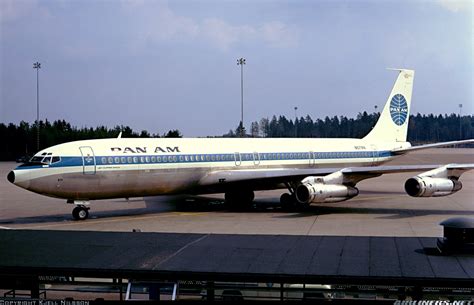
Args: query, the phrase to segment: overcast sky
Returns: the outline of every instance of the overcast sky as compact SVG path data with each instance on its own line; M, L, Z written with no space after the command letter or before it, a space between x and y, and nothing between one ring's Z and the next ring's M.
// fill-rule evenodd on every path
M138 131L145 129L155 134L178 128L186 136L220 135L237 126L240 119L240 68L236 63L237 58L245 56L244 79L245 124L248 129L250 122L274 115L294 116L293 107L298 106L298 116L310 114L313 119L337 115L356 116L359 111L374 111L374 105L382 107L396 78L396 72L384 69L388 67L416 69L412 112L443 114L459 111L458 104L463 103L462 113L473 114L473 3L469 1L178 1L47 0L43 1L0 0L0 91L0 121L5 123L36 120L36 73L32 66L35 61L41 62L40 79L41 119L64 119L77 126L128 125Z

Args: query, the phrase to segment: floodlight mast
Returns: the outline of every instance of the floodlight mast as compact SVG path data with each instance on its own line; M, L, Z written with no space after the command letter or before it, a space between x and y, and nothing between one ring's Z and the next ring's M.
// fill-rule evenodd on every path
M298 107L296 106L294 107L295 115L295 132L294 130L295 134L295 139L297 136L297 113Z
M240 65L241 67L241 121L239 126L240 132L240 137L244 137L244 116L243 111L244 113L243 98L243 67L246 63L246 59L244 58L239 58L241 59L237 59L237 65Z
M36 119L37 135L37 151L41 150L40 149L40 130L39 111L39 70L41 67L41 63L37 62L36 61L33 65L33 68L36 69L37 83L37 115Z

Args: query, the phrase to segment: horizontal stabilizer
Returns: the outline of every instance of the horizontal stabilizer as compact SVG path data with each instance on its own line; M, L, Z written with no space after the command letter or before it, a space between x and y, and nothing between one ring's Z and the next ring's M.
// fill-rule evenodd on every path
M417 146L410 147L406 148L396 149L391 152L394 154L404 154L413 151L439 147L444 147L457 145L464 144L474 143L474 139L466 139L468 140L453 141L436 143Z

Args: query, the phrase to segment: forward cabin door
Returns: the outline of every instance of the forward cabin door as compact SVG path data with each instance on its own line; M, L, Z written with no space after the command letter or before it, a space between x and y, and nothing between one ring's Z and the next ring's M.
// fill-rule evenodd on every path
M83 146L79 148L82 156L83 170L83 174L94 175L96 172L96 162L94 153L91 147L89 146Z

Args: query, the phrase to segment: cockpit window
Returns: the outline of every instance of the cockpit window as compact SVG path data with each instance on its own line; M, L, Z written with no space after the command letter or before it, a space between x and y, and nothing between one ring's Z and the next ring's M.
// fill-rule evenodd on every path
M42 161L44 157L42 156L35 156L29 161L33 163L34 162L40 162Z
M44 152L40 155L37 155L33 157L26 163L28 166L37 164L35 165L43 164L43 165L55 163L59 162L62 159L58 156L55 156L53 157L51 152Z

